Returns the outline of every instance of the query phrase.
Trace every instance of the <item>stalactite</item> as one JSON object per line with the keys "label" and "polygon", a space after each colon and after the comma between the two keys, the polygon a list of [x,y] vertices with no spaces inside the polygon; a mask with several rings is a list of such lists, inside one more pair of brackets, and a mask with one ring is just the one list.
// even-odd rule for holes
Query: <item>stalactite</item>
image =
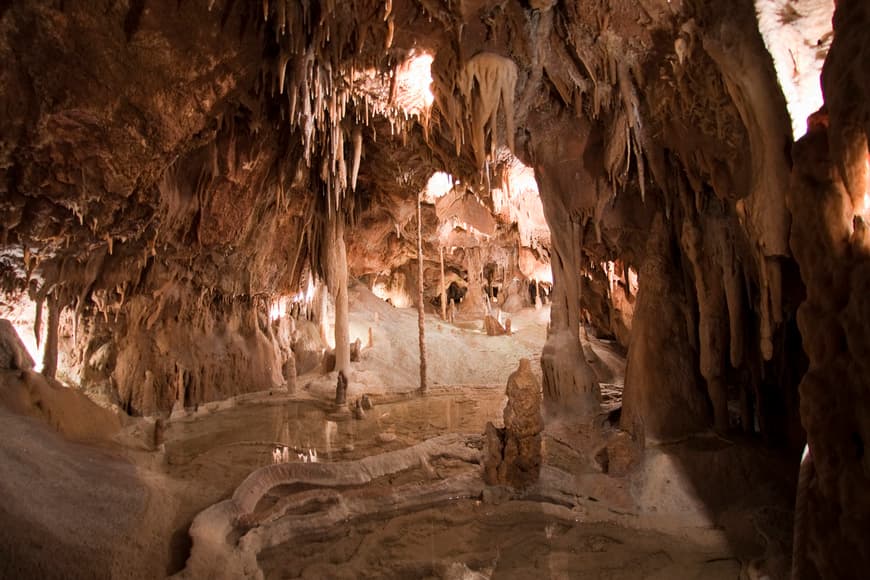
{"label": "stalactite", "polygon": [[487,128],[491,135],[491,146],[493,150],[498,147],[498,112],[501,107],[504,111],[508,147],[514,152],[514,94],[518,74],[516,65],[512,60],[492,53],[482,52],[471,58],[460,73],[457,83],[465,102],[466,116],[470,119],[472,138],[472,149],[479,168],[484,166],[487,155],[485,143]]}
{"label": "stalactite", "polygon": [[351,186],[352,192],[356,190],[357,179],[359,171],[363,146],[362,131],[358,126],[353,129],[352,137],[353,145],[353,162],[351,174]]}
{"label": "stalactite", "polygon": [[285,55],[281,54],[278,58],[279,94],[284,94],[285,85],[286,69],[289,58],[291,58],[289,54]]}
{"label": "stalactite", "polygon": [[[728,308],[724,288],[719,279],[721,271],[715,263],[711,264],[704,260],[706,253],[701,231],[695,224],[688,220],[683,223],[681,245],[692,267],[698,304],[700,351],[700,371],[707,383],[707,390],[713,406],[716,430],[726,433],[729,424],[727,402],[727,392],[723,376],[724,357],[723,314]],[[711,266],[719,270],[715,276],[710,270]]]}
{"label": "stalactite", "polygon": [[709,405],[701,387],[697,382],[694,357],[695,349],[690,346],[688,338],[690,330],[684,321],[684,311],[691,309],[685,299],[684,279],[673,245],[671,228],[660,211],[651,224],[640,272],[641,284],[637,294],[625,380],[620,426],[638,436],[658,439],[677,438],[708,429],[709,423]]}
{"label": "stalactite", "polygon": [[731,244],[726,244],[727,252],[723,259],[724,278],[723,278],[726,301],[729,319],[730,346],[729,350],[731,366],[738,369],[742,363],[744,350],[743,307],[742,291],[743,287],[743,277]]}
{"label": "stalactite", "polygon": [[769,271],[766,265],[766,261],[762,258],[759,266],[760,302],[760,349],[764,360],[770,360],[773,355],[773,328],[771,310]]}
{"label": "stalactite", "polygon": [[328,344],[328,324],[326,288],[326,284],[318,280],[316,284],[312,307],[312,312],[315,317],[315,322],[317,323],[320,337],[322,344]]}

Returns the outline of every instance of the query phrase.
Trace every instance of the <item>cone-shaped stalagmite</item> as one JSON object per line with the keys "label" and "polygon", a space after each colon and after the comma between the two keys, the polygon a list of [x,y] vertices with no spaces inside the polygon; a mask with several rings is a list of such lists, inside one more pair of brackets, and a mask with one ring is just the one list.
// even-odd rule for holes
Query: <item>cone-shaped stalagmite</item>
{"label": "cone-shaped stalagmite", "polygon": [[543,422],[541,414],[541,388],[532,370],[529,359],[520,359],[519,368],[508,378],[506,392],[508,400],[504,410],[504,429],[497,429],[489,422],[486,428],[486,450],[484,462],[484,479],[488,485],[507,485],[522,488],[532,484],[538,480],[542,459],[542,440]]}

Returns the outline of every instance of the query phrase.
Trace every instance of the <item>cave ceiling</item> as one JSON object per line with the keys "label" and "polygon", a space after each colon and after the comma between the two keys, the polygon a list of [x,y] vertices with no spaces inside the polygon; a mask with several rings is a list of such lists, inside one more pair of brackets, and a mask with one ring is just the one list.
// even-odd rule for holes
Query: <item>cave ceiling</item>
{"label": "cave ceiling", "polygon": [[[551,259],[550,238],[539,207],[510,185],[511,168],[521,163],[548,189],[567,218],[582,225],[584,265],[619,259],[638,267],[654,213],[733,214],[740,209],[747,226],[741,234],[760,257],[788,254],[780,234],[754,222],[759,190],[782,187],[779,174],[760,176],[755,159],[781,153],[789,136],[784,112],[760,121],[747,112],[757,97],[740,73],[748,62],[765,74],[770,67],[755,27],[752,3],[740,2],[726,10],[716,3],[655,0],[568,3],[491,0],[457,2],[432,0],[285,2],[115,0],[91,3],[49,1],[7,4],[0,18],[0,49],[3,53],[0,170],[3,286],[41,298],[50,293],[77,310],[122,301],[137,293],[154,293],[171,281],[226,296],[266,297],[297,292],[309,272],[320,273],[324,245],[322,217],[338,209],[348,217],[351,274],[361,276],[394,271],[415,257],[415,201],[434,172],[446,172],[456,181],[451,204],[424,203],[424,248],[428,276],[434,275],[439,246],[447,246],[447,270],[463,271],[462,248],[483,242],[497,260],[520,245],[543,265]],[[420,81],[421,61],[431,64],[431,85]]]}

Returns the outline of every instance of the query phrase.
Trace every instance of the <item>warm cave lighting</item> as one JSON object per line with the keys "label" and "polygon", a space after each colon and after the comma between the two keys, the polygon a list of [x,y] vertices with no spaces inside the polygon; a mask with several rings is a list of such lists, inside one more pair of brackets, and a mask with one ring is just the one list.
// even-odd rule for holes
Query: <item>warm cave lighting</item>
{"label": "warm cave lighting", "polygon": [[834,3],[827,0],[805,0],[796,11],[793,6],[789,20],[783,20],[784,3],[779,0],[755,0],[759,28],[767,48],[773,59],[778,79],[792,120],[793,135],[796,140],[806,132],[806,120],[811,114],[819,109],[823,102],[819,80],[821,68],[828,51],[831,35]]}
{"label": "warm cave lighting", "polygon": [[[16,298],[8,301],[0,301],[0,318],[4,318],[9,320],[29,354],[36,364],[37,368],[41,368],[42,354],[41,350],[37,343],[34,333],[36,305],[25,293]],[[47,325],[43,322],[41,336],[41,347],[45,346],[46,331]]]}
{"label": "warm cave lighting", "polygon": [[628,275],[629,289],[632,295],[636,295],[639,289],[638,282],[638,276],[636,271],[632,267],[628,267]]}
{"label": "warm cave lighting", "polygon": [[372,292],[379,298],[397,308],[407,308],[411,306],[411,302],[409,294],[398,289],[384,282],[375,282],[372,287]]}
{"label": "warm cave lighting", "polygon": [[418,115],[430,108],[434,100],[434,96],[431,90],[432,79],[431,72],[431,65],[434,59],[431,54],[424,52],[412,52],[409,58],[396,69],[397,90],[396,97],[398,106],[410,115]]}
{"label": "warm cave lighting", "polygon": [[509,220],[517,224],[522,246],[536,247],[541,243],[548,243],[550,236],[549,228],[544,217],[538,186],[533,169],[525,165],[508,150],[504,148],[499,150],[499,157],[507,160],[508,171],[504,172],[501,186],[493,189],[492,194],[496,213],[508,212]]}
{"label": "warm cave lighting", "polygon": [[290,301],[287,297],[282,296],[275,301],[270,305],[270,313],[269,311],[270,320],[273,321],[277,320],[285,316],[287,311],[287,306]]}
{"label": "warm cave lighting", "polygon": [[447,194],[454,186],[455,181],[452,175],[444,172],[434,172],[428,181],[424,193],[424,201],[431,203]]}
{"label": "warm cave lighting", "polygon": [[866,181],[866,191],[863,197],[863,216],[866,221],[870,221],[870,150],[868,150],[868,154],[865,161],[866,165],[865,177]]}
{"label": "warm cave lighting", "polygon": [[552,269],[550,264],[538,264],[535,268],[533,273],[532,278],[536,280],[540,283],[546,283],[552,285],[553,283],[553,278]]}

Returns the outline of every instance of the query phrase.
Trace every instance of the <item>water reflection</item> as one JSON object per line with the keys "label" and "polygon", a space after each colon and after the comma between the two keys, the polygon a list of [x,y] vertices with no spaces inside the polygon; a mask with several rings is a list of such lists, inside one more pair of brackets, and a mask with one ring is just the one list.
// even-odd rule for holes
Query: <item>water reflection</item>
{"label": "water reflection", "polygon": [[347,410],[338,410],[329,403],[311,400],[293,400],[276,403],[262,402],[241,404],[237,407],[185,421],[172,423],[167,435],[166,450],[167,463],[171,466],[180,466],[212,460],[250,470],[271,463],[271,452],[275,445],[283,445],[291,448],[291,461],[296,460],[296,453],[317,449],[323,461],[338,461],[355,459],[413,445],[429,438],[446,433],[482,433],[488,420],[500,426],[504,399],[503,387],[481,388],[477,387],[419,397],[374,401],[375,405],[362,420],[354,419]]}

